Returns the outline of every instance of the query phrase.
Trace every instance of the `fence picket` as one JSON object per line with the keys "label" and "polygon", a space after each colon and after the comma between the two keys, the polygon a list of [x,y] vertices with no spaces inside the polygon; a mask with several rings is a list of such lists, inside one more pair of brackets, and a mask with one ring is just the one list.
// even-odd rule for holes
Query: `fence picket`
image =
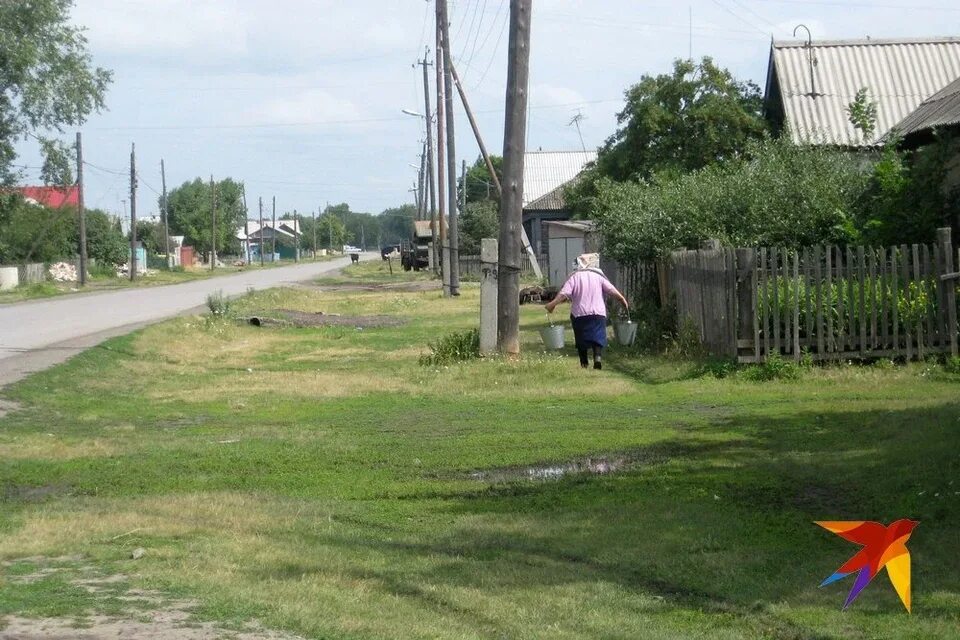
{"label": "fence picket", "polygon": [[939,244],[934,244],[932,248],[933,270],[928,274],[932,282],[935,294],[936,308],[934,311],[935,343],[938,351],[946,351],[946,333],[945,329],[946,311],[946,301],[945,284],[940,280],[940,276],[943,272],[943,259],[941,253]]}
{"label": "fence picket", "polygon": [[867,256],[868,260],[868,268],[870,287],[870,341],[869,346],[871,350],[875,350],[878,346],[878,324],[877,301],[877,282],[876,251],[874,248],[870,248]]}
{"label": "fence picket", "polygon": [[796,252],[792,252],[793,280],[794,287],[793,296],[793,343],[792,347],[795,361],[799,362],[801,353],[800,344],[800,291],[799,268],[799,254]]}
{"label": "fence picket", "polygon": [[777,246],[770,249],[770,265],[772,280],[772,313],[774,348],[774,353],[780,354],[782,346],[781,341],[781,319],[780,298],[779,291],[780,287],[779,260],[779,254]]}
{"label": "fence picket", "polygon": [[867,317],[866,300],[865,296],[867,284],[866,280],[865,259],[865,251],[863,246],[856,247],[857,267],[857,274],[859,282],[858,308],[859,312],[859,350],[862,356],[865,356],[868,350],[867,337]]}
{"label": "fence picket", "polygon": [[[920,294],[922,290],[923,282],[920,264],[920,254],[918,244],[912,244],[910,248],[912,260],[912,267],[913,279],[910,283],[915,285],[914,289],[916,293],[916,297],[920,299]],[[918,315],[915,319],[915,334],[918,359],[923,360],[925,356],[924,345],[924,331],[923,324],[924,320],[922,316]],[[911,294],[911,301],[915,297]]]}
{"label": "fence picket", "polygon": [[880,261],[879,259],[880,308],[880,318],[881,336],[880,349],[886,349],[890,344],[890,337],[892,332],[888,330],[888,310],[887,301],[889,296],[890,278],[888,250],[882,247],[879,251]]}
{"label": "fence picket", "polygon": [[847,325],[848,347],[849,351],[856,351],[857,344],[856,304],[857,304],[854,288],[854,261],[852,248],[848,246],[846,249],[846,262],[845,281],[847,296]]}
{"label": "fence picket", "polygon": [[832,353],[836,352],[836,344],[834,332],[833,319],[834,316],[833,309],[835,294],[833,287],[833,265],[832,263],[833,249],[829,244],[826,248],[826,277],[825,306],[828,310],[827,315],[827,352]]}
{"label": "fence picket", "polygon": [[[908,308],[911,301],[910,274],[910,252],[907,244],[901,244],[901,283],[902,297],[905,303],[905,308]],[[910,324],[909,316],[902,318],[904,327],[904,336],[906,344],[907,359],[912,359],[913,355],[913,339],[915,327]]]}
{"label": "fence picket", "polygon": [[759,263],[761,287],[761,311],[760,315],[761,329],[763,336],[763,352],[762,356],[764,360],[770,353],[770,332],[768,326],[769,292],[769,284],[768,254],[766,248],[760,248],[760,259]]}
{"label": "fence picket", "polygon": [[817,245],[814,249],[814,260],[816,296],[816,329],[818,354],[821,359],[825,357],[825,337],[824,333],[825,329],[823,311],[822,260],[822,247]]}
{"label": "fence picket", "polygon": [[812,353],[813,318],[811,312],[811,297],[812,293],[811,286],[811,273],[812,269],[811,262],[811,250],[808,246],[803,249],[802,262],[803,268],[804,313],[805,323],[804,330],[804,338],[808,348]]}
{"label": "fence picket", "polygon": [[[920,280],[925,291],[928,291],[927,299],[930,301],[936,300],[936,289],[931,287],[931,275],[932,269],[930,251],[929,246],[925,244],[920,247],[921,254],[920,258],[921,262],[921,276]],[[932,305],[926,305],[924,312],[924,345],[925,351],[930,352],[935,351],[934,342],[934,324],[932,312],[933,310]]]}
{"label": "fence picket", "polygon": [[894,350],[901,350],[899,307],[900,292],[899,279],[903,269],[898,269],[898,261],[902,260],[902,256],[896,246],[890,249],[891,255],[891,292],[890,301],[892,312],[892,323],[894,335]]}

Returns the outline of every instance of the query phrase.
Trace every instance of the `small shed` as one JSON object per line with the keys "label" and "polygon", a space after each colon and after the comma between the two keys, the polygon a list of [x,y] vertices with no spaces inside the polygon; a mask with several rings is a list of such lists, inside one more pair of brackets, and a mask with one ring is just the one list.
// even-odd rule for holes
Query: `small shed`
{"label": "small shed", "polygon": [[599,251],[599,238],[594,221],[576,220],[566,220],[564,221],[549,221],[544,223],[547,233],[548,256],[549,260],[547,277],[550,285],[556,287],[561,287],[569,276],[576,268],[575,261],[578,256],[584,253]]}

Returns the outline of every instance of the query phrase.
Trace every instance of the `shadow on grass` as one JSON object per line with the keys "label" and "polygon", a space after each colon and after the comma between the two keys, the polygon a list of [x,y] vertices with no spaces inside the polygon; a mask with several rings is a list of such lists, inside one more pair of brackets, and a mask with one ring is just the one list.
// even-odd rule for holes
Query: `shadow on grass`
{"label": "shadow on grass", "polygon": [[[960,430],[960,402],[907,411],[812,411],[774,418],[738,414],[724,420],[724,429],[740,437],[727,443],[669,443],[667,459],[617,475],[573,478],[552,482],[520,482],[441,498],[431,497],[410,509],[453,518],[454,525],[431,535],[413,531],[385,537],[359,518],[355,535],[304,533],[320,544],[342,548],[345,553],[391,557],[391,569],[356,570],[355,578],[375,578],[392,594],[429,601],[435,597],[424,585],[490,590],[612,582],[628,590],[661,598],[673,608],[730,614],[761,636],[780,638],[836,638],[830,622],[838,615],[850,581],[818,591],[817,584],[857,551],[857,547],[816,527],[815,520],[875,520],[885,523],[908,516],[921,522],[910,543],[915,577],[914,618],[941,630],[956,621],[956,611],[937,602],[960,598],[960,558],[956,547],[960,508],[960,460],[955,446]],[[882,575],[856,602],[845,625],[906,624],[902,606]],[[802,623],[781,612],[806,609]]]}

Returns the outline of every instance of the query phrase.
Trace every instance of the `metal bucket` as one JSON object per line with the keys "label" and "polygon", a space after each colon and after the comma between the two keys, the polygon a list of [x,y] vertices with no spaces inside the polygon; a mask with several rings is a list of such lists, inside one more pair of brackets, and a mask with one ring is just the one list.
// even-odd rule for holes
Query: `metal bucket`
{"label": "metal bucket", "polygon": [[628,346],[632,345],[636,337],[637,329],[638,325],[630,320],[615,320],[613,323],[615,337],[619,345],[624,346]]}
{"label": "metal bucket", "polygon": [[549,349],[555,350],[564,348],[565,343],[564,332],[564,327],[561,325],[549,325],[551,326],[541,328],[540,331],[541,338],[545,346]]}

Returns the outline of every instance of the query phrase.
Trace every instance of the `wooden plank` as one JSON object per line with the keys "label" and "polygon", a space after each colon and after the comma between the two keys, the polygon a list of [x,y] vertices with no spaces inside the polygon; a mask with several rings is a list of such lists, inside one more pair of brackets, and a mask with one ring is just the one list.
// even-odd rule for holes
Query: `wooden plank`
{"label": "wooden plank", "polygon": [[838,247],[835,250],[835,265],[836,277],[835,294],[837,298],[837,304],[836,319],[837,325],[835,329],[836,339],[835,350],[839,352],[845,352],[847,347],[846,334],[847,317],[846,312],[846,300],[845,275],[842,249]]}
{"label": "wooden plank", "polygon": [[881,335],[879,348],[887,348],[890,344],[890,337],[892,333],[888,324],[889,315],[887,302],[889,297],[890,276],[889,269],[889,258],[887,248],[879,248],[879,289],[880,315],[879,319]]}
{"label": "wooden plank", "polygon": [[893,347],[896,351],[901,349],[899,310],[899,299],[900,293],[899,288],[898,263],[899,255],[897,247],[890,247],[890,301],[892,321],[891,320],[893,343]]}
{"label": "wooden plank", "polygon": [[824,303],[827,326],[826,340],[827,342],[827,352],[831,353],[837,351],[833,325],[834,313],[834,306],[838,303],[835,299],[833,284],[833,247],[827,245],[825,252],[825,258],[826,274]]}
{"label": "wooden plank", "polygon": [[725,251],[727,268],[726,273],[727,277],[726,282],[726,294],[729,306],[728,335],[729,350],[728,355],[735,358],[738,353],[737,340],[739,331],[738,318],[739,318],[738,307],[739,301],[737,293],[737,255],[735,249],[726,249]]}
{"label": "wooden plank", "polygon": [[857,348],[858,337],[856,313],[856,308],[857,302],[855,288],[855,273],[854,256],[852,248],[848,246],[846,249],[846,258],[845,281],[847,296],[847,348],[851,351],[855,351]]}
{"label": "wooden plank", "polygon": [[804,247],[802,256],[804,311],[804,336],[808,339],[812,337],[813,333],[813,320],[811,304],[811,297],[812,293],[811,280],[812,271],[811,258],[812,250],[808,247]]}
{"label": "wooden plank", "polygon": [[[911,253],[912,265],[913,282],[917,288],[922,287],[923,283],[922,274],[920,264],[920,253],[918,244],[912,244],[910,248]],[[925,356],[924,347],[924,337],[923,318],[921,314],[915,319],[916,323],[915,334],[917,350],[917,356],[919,360],[923,360]]]}
{"label": "wooden plank", "polygon": [[[910,300],[910,253],[907,244],[901,244],[900,267],[900,286],[901,292],[900,296],[908,305]],[[913,338],[914,328],[908,321],[909,318],[902,318],[904,332],[906,359],[913,360]]]}
{"label": "wooden plank", "polygon": [[867,339],[867,317],[869,313],[867,306],[867,288],[871,285],[867,280],[866,253],[862,247],[857,247],[857,277],[860,287],[860,294],[857,301],[859,306],[860,318],[860,354],[866,356],[870,348]]}
{"label": "wooden plank", "polygon": [[801,357],[800,348],[800,299],[801,293],[799,271],[799,254],[795,251],[792,252],[793,282],[794,289],[793,296],[793,340],[792,349],[795,361],[799,362]]}
{"label": "wooden plank", "polygon": [[[947,313],[946,326],[947,338],[952,357],[958,357],[958,330],[957,321],[956,290],[957,282],[952,280],[946,281],[941,280],[945,287],[945,305]],[[942,274],[953,273],[955,267],[950,228],[946,228],[937,232],[944,262]]]}
{"label": "wooden plank", "polygon": [[[936,289],[931,286],[932,263],[930,253],[930,248],[926,243],[920,246],[921,254],[921,279],[922,285],[927,293],[927,300],[933,303],[936,299]],[[924,345],[927,352],[935,351],[934,340],[933,304],[925,308],[924,317]]]}
{"label": "wooden plank", "polygon": [[780,286],[780,270],[779,253],[777,247],[770,247],[770,265],[772,281],[772,302],[773,344],[774,353],[782,354],[781,331]]}
{"label": "wooden plank", "polygon": [[763,340],[763,349],[762,358],[766,358],[770,353],[770,348],[769,307],[770,292],[769,291],[769,271],[768,254],[766,248],[760,248],[760,264],[759,268],[760,276],[760,299],[761,297],[760,321]]}
{"label": "wooden plank", "polygon": [[878,289],[876,260],[877,256],[875,248],[871,247],[867,255],[870,299],[869,307],[870,309],[870,342],[869,346],[871,350],[876,349],[879,345],[878,322],[878,302],[877,293]]}
{"label": "wooden plank", "polygon": [[823,309],[824,297],[823,299],[822,268],[822,249],[819,245],[814,248],[814,279],[815,291],[817,354],[821,356],[825,355],[825,330]]}
{"label": "wooden plank", "polygon": [[793,330],[793,303],[794,293],[792,290],[792,281],[790,263],[790,250],[784,249],[781,256],[782,270],[782,296],[783,340],[783,350],[784,354],[792,353],[793,342],[792,338]]}
{"label": "wooden plank", "polygon": [[939,277],[943,272],[943,260],[939,243],[935,243],[932,247],[933,271],[928,272],[928,277],[935,293],[936,307],[934,318],[935,336],[935,343],[939,350],[946,351],[947,346],[946,321],[946,287]]}

